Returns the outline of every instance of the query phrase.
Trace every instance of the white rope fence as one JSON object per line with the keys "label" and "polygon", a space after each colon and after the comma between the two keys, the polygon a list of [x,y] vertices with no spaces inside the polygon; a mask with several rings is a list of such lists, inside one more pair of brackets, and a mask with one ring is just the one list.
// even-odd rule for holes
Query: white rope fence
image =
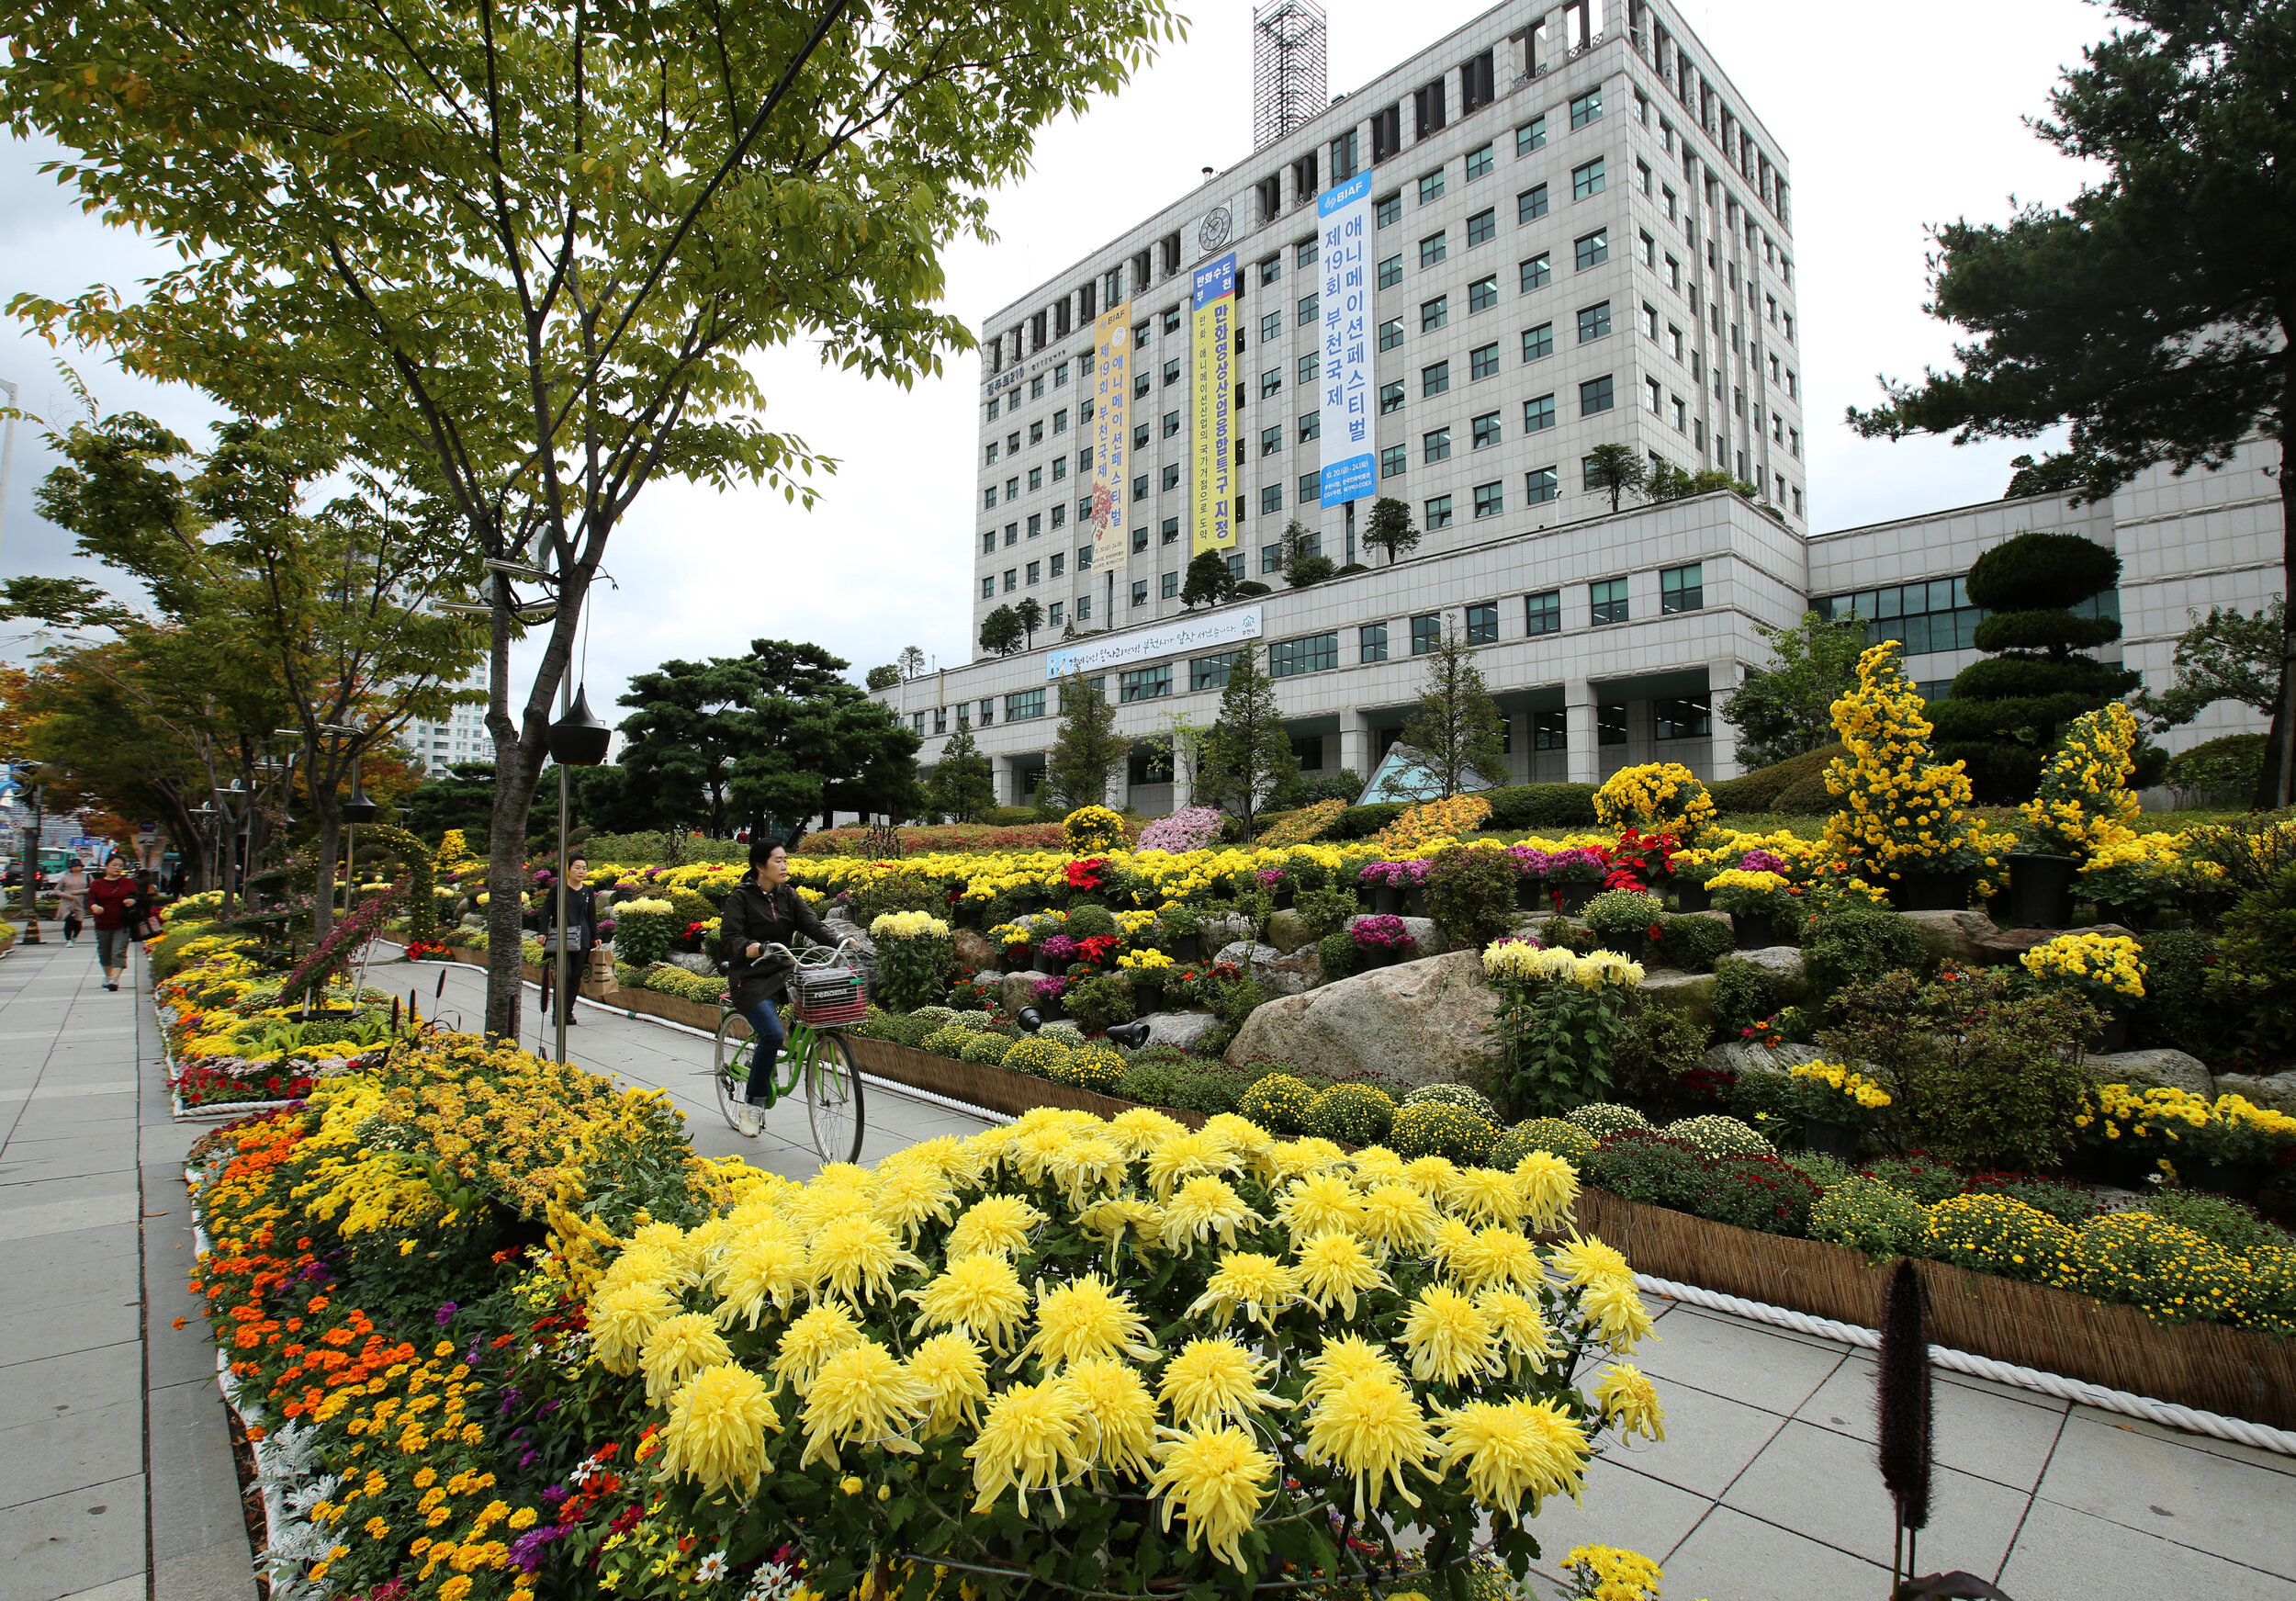
{"label": "white rope fence", "polygon": [[[2296,1457],[2296,1433],[2274,1428],[1934,1345],[1930,1347],[1930,1361],[1940,1368],[2136,1417],[2176,1429],[2202,1434],[2262,1449]],[[1756,1321],[1867,1348],[1880,1345],[1877,1331],[1762,1303],[1649,1275],[1636,1274],[1638,1286],[1644,1291]]]}

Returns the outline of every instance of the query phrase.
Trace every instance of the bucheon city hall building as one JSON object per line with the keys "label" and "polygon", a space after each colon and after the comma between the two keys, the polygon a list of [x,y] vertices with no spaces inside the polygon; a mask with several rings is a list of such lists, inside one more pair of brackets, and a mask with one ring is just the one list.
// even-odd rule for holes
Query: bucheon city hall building
{"label": "bucheon city hall building", "polygon": [[[1327,96],[1321,18],[1311,0],[1274,0],[1256,13],[1259,149],[1015,300],[984,326],[971,632],[996,607],[1035,598],[1046,614],[1030,650],[949,669],[876,693],[924,738],[928,770],[961,722],[993,762],[1000,802],[1031,798],[1058,731],[1060,676],[1080,669],[1110,696],[1135,758],[1109,799],[1152,816],[1183,803],[1147,742],[1175,723],[1210,724],[1235,648],[1263,647],[1303,767],[1372,774],[1424,684],[1424,653],[1442,630],[1463,630],[1505,716],[1512,780],[1593,782],[1627,764],[1671,759],[1710,779],[1741,772],[1717,704],[1770,653],[1755,628],[1855,608],[1933,695],[1976,656],[1962,577],[1981,550],[2028,529],[2073,531],[2119,552],[2120,657],[2161,689],[2189,610],[2261,606],[2280,591],[2276,445],[2254,440],[2221,472],[2149,473],[2100,505],[2029,497],[1817,534],[1807,480],[1791,170],[1787,154],[1671,6],[1649,0],[1502,5],[1354,93]],[[1584,468],[1594,446],[1616,443],[1689,472],[1721,468],[1761,490],[1611,507]],[[1204,547],[1271,592],[1218,607],[1182,607],[1183,570]],[[1283,532],[1297,518],[1332,558],[1371,568],[1294,591],[1282,583]],[[1362,542],[1376,497],[1406,502],[1422,543],[1395,565]],[[2262,725],[2245,707],[2223,703],[2167,739],[2173,749]]]}

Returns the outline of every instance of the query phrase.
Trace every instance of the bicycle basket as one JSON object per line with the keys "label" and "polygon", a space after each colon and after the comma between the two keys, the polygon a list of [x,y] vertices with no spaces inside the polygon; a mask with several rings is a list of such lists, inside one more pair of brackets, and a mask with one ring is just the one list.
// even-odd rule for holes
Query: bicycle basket
{"label": "bicycle basket", "polygon": [[859,975],[848,967],[835,966],[801,971],[792,976],[790,988],[796,1020],[814,1028],[850,1026],[862,1021],[866,1009],[866,992]]}

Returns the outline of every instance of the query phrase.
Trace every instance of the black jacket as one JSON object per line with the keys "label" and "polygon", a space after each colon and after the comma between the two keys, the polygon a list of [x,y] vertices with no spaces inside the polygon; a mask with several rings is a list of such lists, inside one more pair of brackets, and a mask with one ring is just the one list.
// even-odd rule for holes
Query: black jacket
{"label": "black jacket", "polygon": [[[584,953],[595,949],[599,942],[596,887],[587,885],[580,889],[568,889],[567,894],[568,921],[575,936],[571,948]],[[532,918],[532,924],[546,940],[555,928],[558,897],[556,886],[542,893],[540,907]]]}
{"label": "black jacket", "polygon": [[766,998],[781,994],[787,987],[792,964],[776,953],[765,952],[754,964],[747,955],[747,947],[753,942],[761,946],[776,942],[795,950],[799,933],[818,943],[833,945],[837,942],[793,885],[783,884],[769,894],[749,878],[729,892],[721,908],[717,947],[718,965],[726,974],[737,1009],[746,1010]]}

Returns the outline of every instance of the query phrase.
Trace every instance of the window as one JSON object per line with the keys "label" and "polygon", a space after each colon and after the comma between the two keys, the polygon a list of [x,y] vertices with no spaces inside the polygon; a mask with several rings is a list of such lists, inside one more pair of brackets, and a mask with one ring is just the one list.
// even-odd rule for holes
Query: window
{"label": "window", "polygon": [[1498,639],[1498,605],[1494,603],[1468,605],[1465,611],[1465,641],[1471,646],[1493,643]]}
{"label": "window", "polygon": [[1643,394],[1645,409],[1654,415],[1661,415],[1662,399],[1662,389],[1659,381],[1654,379],[1645,379]]}
{"label": "window", "polygon": [[993,598],[996,592],[996,580],[993,574],[983,578],[982,582],[982,598]]}
{"label": "window", "polygon": [[1382,415],[1402,409],[1405,400],[1404,386],[1400,380],[1382,385],[1379,395],[1379,411]]}
{"label": "window", "polygon": [[[1064,480],[1067,476],[1068,459],[1065,456],[1054,458],[1052,467],[1052,477],[1054,482]],[[1080,460],[1080,468],[1088,466],[1088,462]]]}
{"label": "window", "polygon": [[1700,610],[1703,605],[1702,563],[1662,569],[1660,573],[1661,614],[1666,614]]}
{"label": "window", "polygon": [[1528,471],[1525,476],[1525,496],[1527,503],[1535,504],[1551,502],[1559,498],[1558,468],[1550,466]]}
{"label": "window", "polygon": [[[1172,666],[1169,662],[1122,672],[1120,676],[1120,700],[1128,703],[1167,696],[1172,693],[1173,676]],[[1135,604],[1144,598],[1145,582],[1135,583]]]}
{"label": "window", "polygon": [[1150,376],[1144,369],[1136,373],[1132,391],[1134,398],[1143,398],[1150,393],[1152,382]]}
{"label": "window", "polygon": [[1451,454],[1451,431],[1446,427],[1427,433],[1423,435],[1423,462],[1428,464],[1448,459]]}
{"label": "window", "polygon": [[1622,745],[1626,742],[1626,706],[1623,704],[1598,705],[1596,711],[1597,744],[1603,746]]}
{"label": "window", "polygon": [[1162,314],[1162,333],[1166,335],[1178,333],[1181,324],[1181,315],[1177,307],[1165,308]]}
{"label": "window", "polygon": [[1381,322],[1379,333],[1379,349],[1384,351],[1396,347],[1403,342],[1404,334],[1403,324],[1399,318]]}
{"label": "window", "polygon": [[1438,78],[1414,92],[1415,131],[1418,138],[1424,139],[1445,127],[1447,121],[1444,79]]}
{"label": "window", "polygon": [[1403,273],[1401,254],[1396,254],[1378,263],[1377,282],[1379,288],[1384,289],[1400,282]]}
{"label": "window", "polygon": [[984,698],[978,704],[977,716],[980,726],[985,727],[993,725],[995,718],[995,701],[990,698]]}
{"label": "window", "polygon": [[1518,194],[1518,226],[1525,225],[1548,213],[1548,186],[1543,183]]}
{"label": "window", "polygon": [[1240,652],[1232,650],[1209,657],[1192,660],[1189,664],[1189,684],[1191,692],[1222,688],[1227,684],[1232,671]]}
{"label": "window", "polygon": [[1179,483],[1180,466],[1175,462],[1163,466],[1161,491],[1168,491],[1177,488]]}
{"label": "window", "polygon": [[1442,361],[1422,369],[1423,399],[1446,392],[1449,387],[1449,364]]}
{"label": "window", "polygon": [[1641,308],[1641,328],[1644,334],[1655,343],[1658,341],[1659,318],[1656,309],[1648,302],[1643,302]]}
{"label": "window", "polygon": [[1262,515],[1267,515],[1281,510],[1283,503],[1283,489],[1280,483],[1263,486],[1260,492],[1260,508]]}
{"label": "window", "polygon": [[1270,397],[1279,392],[1282,385],[1282,373],[1280,368],[1267,370],[1263,373],[1260,382],[1259,393],[1262,398]]}
{"label": "window", "polygon": [[1680,396],[1671,397],[1672,425],[1679,434],[1687,430],[1687,415],[1685,403]]}
{"label": "window", "polygon": [[1670,323],[1667,328],[1666,346],[1670,354],[1678,363],[1683,360],[1684,346],[1683,330]]}
{"label": "window", "polygon": [[1592,161],[1573,169],[1571,173],[1574,200],[1583,200],[1602,192],[1605,186],[1604,161],[1600,156]]}
{"label": "window", "polygon": [[1335,669],[1338,664],[1338,634],[1334,631],[1291,640],[1276,642],[1269,647],[1269,671],[1271,676],[1279,677]]}
{"label": "window", "polygon": [[[1148,582],[1144,580],[1132,582],[1131,592],[1131,603],[1136,607],[1145,605],[1148,601]],[[1125,698],[1137,698],[1128,694]]]}
{"label": "window", "polygon": [[1466,177],[1469,182],[1476,181],[1488,175],[1493,168],[1494,163],[1491,145],[1487,143],[1469,152],[1466,159]]}
{"label": "window", "polygon": [[1144,347],[1149,341],[1151,331],[1151,322],[1144,321],[1133,325],[1132,332],[1132,344],[1135,350]]}
{"label": "window", "polygon": [[1526,434],[1539,432],[1556,426],[1555,396],[1550,393],[1524,402],[1524,430]]}
{"label": "window", "polygon": [[1387,626],[1384,622],[1361,626],[1358,630],[1359,641],[1359,661],[1366,663],[1388,660]]}
{"label": "window", "polygon": [[1092,597],[1088,594],[1078,597],[1075,609],[1078,621],[1089,620],[1093,614]]}
{"label": "window", "polygon": [[1244,578],[1245,557],[1240,550],[1230,552],[1225,558],[1228,571],[1232,579],[1240,581]]}
{"label": "window", "polygon": [[1419,205],[1425,206],[1443,196],[1446,187],[1444,169],[1439,168],[1420,177],[1417,186]]}
{"label": "window", "polygon": [[1460,71],[1462,116],[1470,114],[1494,99],[1494,74],[1493,51],[1488,50],[1463,62]]}
{"label": "window", "polygon": [[1050,576],[1054,579],[1064,577],[1067,554],[1064,551],[1052,555],[1050,558]]}
{"label": "window", "polygon": [[[1064,408],[1055,412],[1052,420],[1052,432],[1056,434],[1066,431],[1068,427],[1069,416],[1068,411]],[[1061,370],[1064,373],[1065,367]]]}
{"label": "window", "polygon": [[1280,452],[1284,429],[1279,425],[1262,430],[1260,437],[1260,456],[1265,457]]}
{"label": "window", "polygon": [[1147,498],[1149,479],[1146,475],[1139,475],[1132,479],[1132,498],[1135,502],[1143,501]]}
{"label": "window", "polygon": [[[1869,646],[1888,638],[1903,641],[1908,657],[1927,652],[1971,648],[1975,625],[1988,614],[1969,604],[1964,579],[1941,579],[1818,599],[1814,608],[1829,622],[1854,614],[1868,623],[1865,641]],[[2119,593],[2112,590],[2074,609],[2077,615],[2119,616]]]}
{"label": "window", "polygon": [[1065,623],[1065,603],[1055,601],[1048,607],[1047,621],[1049,626],[1059,627]]}
{"label": "window", "polygon": [[1440,231],[1435,233],[1422,239],[1419,244],[1419,263],[1421,269],[1424,270],[1446,260],[1447,255],[1446,231]]}
{"label": "window", "polygon": [[1181,416],[1179,412],[1176,411],[1165,414],[1162,421],[1162,436],[1165,438],[1173,437],[1179,430]]}
{"label": "window", "polygon": [[1045,391],[1045,378],[1041,376],[1030,379],[1030,399],[1041,399]]}
{"label": "window", "polygon": [[1312,386],[1316,380],[1318,358],[1315,353],[1311,352],[1300,357],[1295,377],[1296,383],[1303,389]]}
{"label": "window", "polygon": [[1607,260],[1607,230],[1599,230],[1574,241],[1575,269],[1582,272]]}
{"label": "window", "polygon": [[1402,476],[1407,469],[1407,445],[1398,445],[1382,448],[1380,455],[1380,478],[1386,479]]}
{"label": "window", "polygon": [[1025,576],[1025,582],[1032,586],[1041,581],[1041,561],[1032,561],[1026,564]]}
{"label": "window", "polygon": [[1412,645],[1413,656],[1431,653],[1439,647],[1441,639],[1441,619],[1439,614],[1425,614],[1411,618]]}
{"label": "window", "polygon": [[1395,193],[1383,197],[1375,203],[1376,227],[1383,229],[1400,220],[1401,209],[1401,193]]}
{"label": "window", "polygon": [[1350,129],[1330,141],[1330,164],[1332,180],[1335,183],[1355,175],[1357,169],[1358,137],[1356,130]]}
{"label": "window", "polygon": [[1267,313],[1260,319],[1260,342],[1268,342],[1279,337],[1283,330],[1283,325],[1280,311]]}
{"label": "window", "polygon": [[996,399],[991,399],[987,405],[986,419],[993,422],[998,415],[1000,401]]}
{"label": "window", "polygon": [[1610,303],[1606,301],[1591,307],[1581,309],[1577,314],[1578,341],[1582,344],[1605,336],[1610,333]]}
{"label": "window", "polygon": [[1503,511],[1503,489],[1502,481],[1475,486],[1473,490],[1474,515],[1478,520],[1502,514]]}
{"label": "window", "polygon": [[998,459],[999,447],[997,444],[992,441],[985,448],[985,464],[994,465]]}
{"label": "window", "polygon": [[1655,738],[1660,740],[1678,739],[1710,737],[1712,728],[1710,695],[1654,700],[1653,705]]}
{"label": "window", "polygon": [[995,528],[983,531],[983,554],[992,554],[996,547],[996,534]]}
{"label": "window", "polygon": [[1452,520],[1452,497],[1446,495],[1431,499],[1424,502],[1423,525],[1430,531],[1449,526]]}
{"label": "window", "polygon": [[1280,254],[1265,259],[1257,264],[1257,283],[1263,287],[1276,282],[1280,278],[1282,268]]}
{"label": "window", "polygon": [[1043,469],[1040,468],[1031,468],[1028,472],[1029,488],[1032,492],[1041,489]]}
{"label": "window", "polygon": [[1319,314],[1320,294],[1311,293],[1298,300],[1296,310],[1296,321],[1299,326],[1307,326],[1315,322]]}
{"label": "window", "polygon": [[1590,585],[1590,596],[1593,624],[1598,626],[1628,621],[1627,579],[1622,578],[1596,581]]}
{"label": "window", "polygon": [[1503,437],[1502,412],[1494,411],[1473,418],[1471,423],[1474,448],[1479,449],[1500,443]]}
{"label": "window", "polygon": [[1523,360],[1527,363],[1544,358],[1553,354],[1552,325],[1550,321],[1525,331],[1522,336],[1522,347]]}
{"label": "window", "polygon": [[1179,523],[1177,517],[1170,517],[1163,520],[1160,528],[1160,543],[1166,545],[1176,543],[1179,536]]}
{"label": "window", "polygon": [[[1066,503],[1063,502],[1052,506],[1051,515],[1051,525],[1056,529],[1063,527],[1065,522]],[[1090,513],[1090,502],[1088,499],[1081,503],[1080,521],[1087,519]]]}
{"label": "window", "polygon": [[1649,196],[1653,193],[1653,173],[1649,163],[1638,159],[1636,163],[1638,186],[1644,195]]}
{"label": "window", "polygon": [[1515,154],[1521,158],[1544,146],[1546,142],[1546,118],[1542,115],[1517,128],[1515,131]]}
{"label": "window", "polygon": [[1527,636],[1539,636],[1561,631],[1559,591],[1549,591],[1525,596],[1525,631]]}
{"label": "window", "polygon": [[1303,413],[1298,420],[1298,442],[1303,444],[1320,439],[1321,409]]}
{"label": "window", "polygon": [[1678,294],[1682,292],[1682,276],[1680,263],[1670,254],[1665,259],[1665,274],[1670,288]]}
{"label": "window", "polygon": [[1144,451],[1149,442],[1150,434],[1149,423],[1142,423],[1134,428],[1131,440],[1132,447],[1135,452]]}
{"label": "window", "polygon": [[1430,332],[1447,324],[1447,295],[1423,303],[1420,308],[1420,326],[1423,333]]}
{"label": "window", "polygon": [[1600,119],[1603,114],[1602,93],[1599,87],[1573,98],[1569,103],[1570,125],[1575,130]]}
{"label": "window", "polygon": [[1568,714],[1565,710],[1532,713],[1534,749],[1539,750],[1565,750],[1568,747]]}
{"label": "window", "polygon": [[1500,366],[1497,342],[1477,347],[1469,353],[1471,381],[1477,381],[1497,375]]}
{"label": "window", "polygon": [[1003,576],[1003,589],[1005,592],[1011,592],[1018,588],[1018,569],[1005,569]]}
{"label": "window", "polygon": [[1317,504],[1320,500],[1320,469],[1300,475],[1297,485],[1300,502],[1303,507]]}
{"label": "window", "polygon": [[1492,274],[1474,281],[1469,285],[1469,297],[1470,314],[1485,310],[1496,304],[1498,294],[1496,288],[1496,275]]}
{"label": "window", "polygon": [[991,485],[984,490],[984,503],[985,509],[996,507],[997,502],[997,491],[995,486]]}
{"label": "window", "polygon": [[1164,573],[1161,577],[1160,587],[1160,597],[1167,600],[1176,598],[1179,591],[1179,574],[1176,571]]}
{"label": "window", "polygon": [[1046,692],[1041,687],[1032,690],[1009,693],[1005,696],[1004,716],[1007,723],[1041,718],[1045,715]]}
{"label": "window", "polygon": [[[1093,546],[1087,544],[1077,548],[1075,566],[1079,574],[1092,569],[1093,565]],[[1080,610],[1079,615],[1089,614]]]}
{"label": "window", "polygon": [[1143,522],[1134,527],[1131,534],[1131,551],[1135,554],[1142,553],[1148,548],[1149,539],[1148,529]]}
{"label": "window", "polygon": [[1549,253],[1543,252],[1519,264],[1519,291],[1528,293],[1546,286],[1551,280],[1551,264]]}

